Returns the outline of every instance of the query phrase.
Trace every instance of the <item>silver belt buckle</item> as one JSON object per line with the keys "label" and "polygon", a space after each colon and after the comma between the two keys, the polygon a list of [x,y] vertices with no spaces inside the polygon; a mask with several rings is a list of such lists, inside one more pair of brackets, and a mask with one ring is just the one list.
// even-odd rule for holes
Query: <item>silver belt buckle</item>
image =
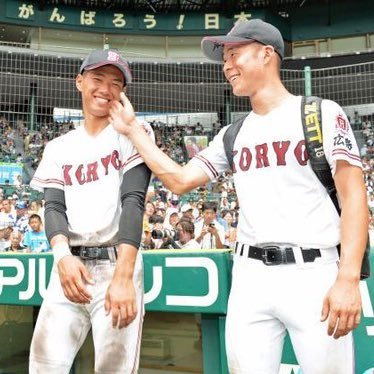
{"label": "silver belt buckle", "polygon": [[[262,247],[263,250],[262,261],[265,265],[270,266],[279,265],[283,263],[284,263],[284,259],[285,257],[282,250],[277,246],[274,245],[270,246],[266,246]],[[273,254],[273,259],[269,259],[269,255],[270,255]]]}
{"label": "silver belt buckle", "polygon": [[84,247],[80,249],[80,255],[79,253],[80,258],[87,260],[91,260],[96,259],[100,256],[100,248],[96,247],[92,247],[86,248],[88,247]]}

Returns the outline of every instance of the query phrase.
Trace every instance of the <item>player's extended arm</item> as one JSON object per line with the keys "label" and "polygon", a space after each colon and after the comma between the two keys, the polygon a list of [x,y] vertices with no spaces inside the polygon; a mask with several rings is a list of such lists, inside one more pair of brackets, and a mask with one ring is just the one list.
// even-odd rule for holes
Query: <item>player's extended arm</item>
{"label": "player's extended arm", "polygon": [[361,169],[343,160],[338,160],[334,179],[341,204],[341,248],[339,272],[335,283],[328,293],[324,301],[322,313],[322,321],[329,317],[328,330],[328,334],[338,338],[345,335],[358,326],[360,321],[361,307],[361,300],[359,288],[360,274],[361,264],[366,245],[369,219],[365,185]]}
{"label": "player's extended arm", "polygon": [[77,257],[71,255],[68,238],[68,223],[66,213],[66,209],[64,191],[56,188],[47,188],[44,193],[45,203],[45,230],[53,251],[55,262],[58,268],[61,284],[65,295],[70,301],[84,304],[89,303],[92,298],[91,294],[87,290],[84,281],[92,285],[93,281],[87,269]]}
{"label": "player's extended arm", "polygon": [[137,314],[137,310],[136,297],[133,280],[133,276],[135,264],[142,233],[142,223],[144,208],[144,202],[151,175],[149,168],[143,163],[127,171],[124,175],[121,190],[121,194],[122,210],[120,220],[118,237],[119,244],[117,250],[118,256],[115,271],[111,282],[106,293],[105,308],[107,314],[112,313],[112,326],[121,328],[126,326],[134,320]]}
{"label": "player's extended arm", "polygon": [[127,136],[133,143],[145,162],[152,171],[164,184],[168,189],[177,194],[182,194],[208,182],[210,177],[200,168],[190,163],[183,167],[177,164],[159,149],[145,132],[143,127],[136,118],[133,108],[130,102],[127,98],[124,93],[121,93],[121,98],[122,106],[118,101],[113,102],[109,118],[114,128],[120,133]]}

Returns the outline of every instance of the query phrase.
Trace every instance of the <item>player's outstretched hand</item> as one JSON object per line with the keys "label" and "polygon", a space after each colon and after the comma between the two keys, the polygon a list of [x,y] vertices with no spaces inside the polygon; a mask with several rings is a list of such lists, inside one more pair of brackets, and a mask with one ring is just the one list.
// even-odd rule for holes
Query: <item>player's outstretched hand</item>
{"label": "player's outstretched hand", "polygon": [[85,304],[89,303],[92,299],[92,295],[88,291],[85,284],[94,284],[94,282],[85,266],[77,257],[68,255],[62,258],[58,263],[58,268],[60,279],[61,284],[65,295],[70,301],[81,304]]}
{"label": "player's outstretched hand", "polygon": [[136,296],[134,286],[132,280],[124,281],[120,281],[116,279],[113,279],[109,286],[106,294],[105,303],[105,309],[107,316],[110,312],[112,315],[112,325],[115,329],[116,327],[121,328],[128,326],[135,318],[137,314]]}
{"label": "player's outstretched hand", "polygon": [[116,131],[124,135],[129,136],[130,133],[135,124],[136,120],[136,116],[132,105],[127,97],[125,93],[121,92],[120,99],[121,103],[118,101],[113,101],[109,112],[109,120]]}
{"label": "player's outstretched hand", "polygon": [[353,282],[346,280],[340,280],[338,279],[331,288],[327,294],[323,302],[321,317],[322,322],[328,319],[328,327],[327,331],[328,335],[332,336],[336,339],[346,335],[359,325],[361,316],[361,297],[358,282]]}

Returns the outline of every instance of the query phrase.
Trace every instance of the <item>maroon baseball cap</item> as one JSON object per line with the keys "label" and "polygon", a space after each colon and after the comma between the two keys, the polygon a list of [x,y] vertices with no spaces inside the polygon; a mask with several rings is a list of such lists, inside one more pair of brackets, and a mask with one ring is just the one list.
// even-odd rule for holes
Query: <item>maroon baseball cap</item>
{"label": "maroon baseball cap", "polygon": [[99,49],[93,51],[86,57],[82,63],[79,71],[81,74],[86,70],[92,70],[102,66],[109,65],[113,65],[119,69],[122,73],[124,77],[125,81],[125,85],[131,83],[132,77],[130,69],[127,62],[121,56],[117,50],[109,49]]}
{"label": "maroon baseball cap", "polygon": [[230,32],[225,35],[211,36],[203,38],[201,44],[204,54],[210,59],[216,61],[223,61],[223,48],[225,44],[245,43],[248,42],[255,41],[265,45],[271,45],[280,57],[282,60],[284,56],[284,44],[282,36],[279,30],[274,26],[259,19],[254,19],[250,20],[242,21],[237,22]]}

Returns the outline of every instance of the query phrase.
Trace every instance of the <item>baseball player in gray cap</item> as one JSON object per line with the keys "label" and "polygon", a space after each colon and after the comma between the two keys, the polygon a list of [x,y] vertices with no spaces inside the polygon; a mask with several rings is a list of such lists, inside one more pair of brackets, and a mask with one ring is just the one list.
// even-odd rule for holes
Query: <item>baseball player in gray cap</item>
{"label": "baseball player in gray cap", "polygon": [[[234,180],[240,206],[240,215],[226,323],[226,347],[230,372],[238,374],[275,374],[279,372],[284,337],[288,330],[299,363],[304,374],[354,374],[353,344],[351,331],[360,323],[361,303],[359,288],[361,262],[365,250],[368,228],[368,211],[359,152],[348,120],[340,105],[328,100],[322,100],[323,150],[328,161],[340,200],[342,213],[340,218],[328,193],[312,169],[305,146],[301,110],[302,97],[293,95],[287,91],[280,79],[280,68],[284,50],[281,34],[274,26],[260,20],[252,20],[239,23],[226,35],[203,38],[202,48],[208,58],[223,62],[223,71],[235,95],[249,97],[252,110],[245,119],[234,144]],[[134,113],[130,101],[122,94],[123,106],[118,103],[112,106],[111,115],[113,125],[132,140],[150,169],[175,193],[184,193],[215,178],[230,167],[222,138],[230,126],[222,129],[208,147],[195,156],[186,166],[182,167],[171,160],[149,141]],[[337,246],[341,243],[340,260]]]}
{"label": "baseball player in gray cap", "polygon": [[[32,187],[45,192],[45,229],[53,250],[54,264],[48,289],[39,314],[30,349],[30,373],[69,373],[73,360],[92,326],[95,351],[95,373],[137,373],[144,310],[143,301],[143,271],[141,254],[138,250],[141,237],[144,200],[151,173],[129,139],[115,130],[108,119],[110,108],[131,81],[131,74],[128,65],[116,50],[95,50],[84,60],[76,79],[76,87],[81,92],[85,124],[49,142],[46,147],[40,164],[31,182]],[[147,127],[148,133],[152,136],[151,128]]]}

